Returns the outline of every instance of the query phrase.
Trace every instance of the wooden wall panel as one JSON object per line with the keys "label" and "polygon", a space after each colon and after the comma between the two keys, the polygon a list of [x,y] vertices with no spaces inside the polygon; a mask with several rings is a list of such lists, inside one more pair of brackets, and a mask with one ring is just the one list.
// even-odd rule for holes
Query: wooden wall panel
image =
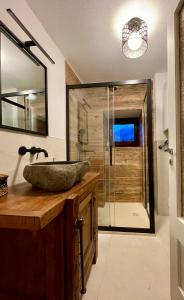
{"label": "wooden wall panel", "polygon": [[74,72],[70,66],[66,61],[65,64],[65,76],[66,84],[80,84],[81,82],[80,80]]}
{"label": "wooden wall panel", "polygon": [[[107,173],[106,175],[108,186],[110,190],[110,201],[121,202],[142,202],[143,180],[143,163],[142,165],[143,156],[142,158],[143,152],[142,147],[117,147],[113,149],[113,155],[112,166],[109,166],[109,171],[107,168]],[[107,179],[109,175],[109,180]]]}

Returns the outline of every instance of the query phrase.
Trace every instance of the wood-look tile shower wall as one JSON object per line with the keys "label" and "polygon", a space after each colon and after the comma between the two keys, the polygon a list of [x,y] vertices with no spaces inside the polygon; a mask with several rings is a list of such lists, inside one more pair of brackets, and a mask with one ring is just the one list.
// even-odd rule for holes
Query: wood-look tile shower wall
{"label": "wood-look tile shower wall", "polygon": [[[143,202],[143,189],[144,191],[143,182],[143,147],[114,147],[112,154],[112,166],[109,166],[109,173],[110,181],[109,179],[110,189],[110,200],[117,202]],[[126,114],[129,111],[133,113],[137,111],[142,112],[145,94],[145,85],[138,85],[136,86],[125,86],[119,87],[114,93],[114,101],[115,115],[118,110],[126,110]]]}
{"label": "wood-look tile shower wall", "polygon": [[110,188],[110,200],[117,202],[143,202],[143,154],[142,147],[114,147],[113,150],[113,157],[112,164],[109,168],[110,182],[109,180]]}
{"label": "wood-look tile shower wall", "polygon": [[[124,202],[143,202],[143,151],[142,147],[113,147],[112,152],[112,166],[109,166],[109,152],[104,143],[104,125],[103,121],[104,113],[108,111],[107,98],[107,93],[99,89],[92,89],[88,92],[90,104],[92,106],[92,110],[89,114],[89,142],[85,149],[93,150],[94,153],[87,153],[87,159],[91,161],[92,169],[101,173],[101,180],[98,186],[98,200],[99,206],[104,206],[105,201]],[[140,85],[138,86],[126,86],[120,87],[115,91],[114,98],[114,107],[115,113],[119,110],[129,110],[131,111],[142,110],[145,93],[145,85]],[[113,97],[110,94],[110,99]]]}
{"label": "wood-look tile shower wall", "polygon": [[[74,94],[73,98],[70,93],[70,108],[69,115],[72,116],[72,122],[70,122],[70,159],[73,160],[77,160],[78,158],[77,149],[76,145],[78,141],[78,130],[77,132],[78,126],[78,108],[77,103],[78,105],[77,94],[75,97],[75,93],[72,94]],[[66,61],[65,66],[65,76],[66,84],[80,84],[81,82],[68,63]],[[76,101],[75,99],[76,97]]]}

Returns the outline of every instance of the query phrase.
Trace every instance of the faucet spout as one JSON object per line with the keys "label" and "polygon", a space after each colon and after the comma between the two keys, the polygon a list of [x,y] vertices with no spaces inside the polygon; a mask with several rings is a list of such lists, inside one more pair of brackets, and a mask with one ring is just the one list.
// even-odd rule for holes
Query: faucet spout
{"label": "faucet spout", "polygon": [[43,152],[46,158],[47,156],[48,158],[48,153],[45,149],[41,149],[40,153],[41,152]]}
{"label": "faucet spout", "polygon": [[45,150],[46,149],[33,147],[30,149],[31,151],[30,150],[31,154],[34,154],[32,155],[37,154],[37,159],[39,154],[40,153],[44,153],[44,156],[47,157],[48,157],[48,152]]}

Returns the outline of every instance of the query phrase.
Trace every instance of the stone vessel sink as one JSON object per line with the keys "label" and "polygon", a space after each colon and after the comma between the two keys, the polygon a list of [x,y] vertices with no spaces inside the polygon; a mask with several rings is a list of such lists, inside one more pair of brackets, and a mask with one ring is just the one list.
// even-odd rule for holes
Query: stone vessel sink
{"label": "stone vessel sink", "polygon": [[67,190],[71,188],[74,184],[82,180],[83,177],[89,169],[89,163],[86,161],[81,162],[77,161],[57,161],[55,162],[45,162],[35,163],[25,166],[23,173],[24,178],[35,187],[37,187],[47,191],[58,191],[56,192]]}

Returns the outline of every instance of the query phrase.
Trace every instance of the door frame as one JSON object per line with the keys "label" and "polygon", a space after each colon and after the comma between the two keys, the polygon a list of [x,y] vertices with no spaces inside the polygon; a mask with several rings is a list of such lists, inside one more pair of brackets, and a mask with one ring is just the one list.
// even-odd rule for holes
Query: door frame
{"label": "door frame", "polygon": [[169,14],[168,23],[168,47],[167,45],[168,52],[167,56],[168,64],[168,92],[169,114],[169,148],[173,149],[173,155],[170,155],[170,159],[172,163],[169,168],[169,205],[170,227],[170,259],[171,267],[170,266],[171,273],[171,300],[180,300],[184,299],[184,292],[180,286],[180,267],[181,263],[180,256],[180,245],[184,246],[184,221],[181,204],[182,203],[181,192],[181,130],[180,132],[181,111],[180,102],[181,104],[180,89],[180,65],[179,42],[179,13],[184,1],[175,0]]}
{"label": "door frame", "polygon": [[149,195],[150,213],[149,217],[150,223],[150,228],[121,227],[113,226],[98,226],[99,230],[106,231],[126,232],[147,233],[155,233],[155,215],[154,206],[155,208],[154,199],[154,181],[153,158],[153,128],[152,95],[152,79],[143,79],[141,80],[130,80],[110,82],[91,83],[66,85],[66,147],[67,161],[71,160],[70,159],[70,142],[69,119],[69,91],[73,89],[80,89],[100,87],[110,87],[126,85],[132,85],[145,84],[147,87],[146,95],[147,97],[147,131],[148,153],[148,157],[149,167],[148,172],[149,176],[148,181],[149,179]]}

